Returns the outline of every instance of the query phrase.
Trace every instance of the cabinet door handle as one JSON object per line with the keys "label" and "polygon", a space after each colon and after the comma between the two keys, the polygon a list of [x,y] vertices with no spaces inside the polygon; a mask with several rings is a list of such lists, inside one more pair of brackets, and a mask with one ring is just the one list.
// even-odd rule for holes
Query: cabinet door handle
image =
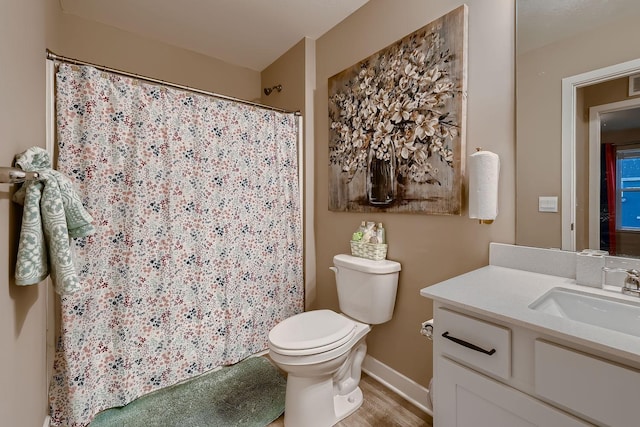
{"label": "cabinet door handle", "polygon": [[489,355],[493,355],[496,351],[495,347],[489,351],[461,339],[451,336],[447,330],[441,336],[445,338],[463,346],[476,351]]}

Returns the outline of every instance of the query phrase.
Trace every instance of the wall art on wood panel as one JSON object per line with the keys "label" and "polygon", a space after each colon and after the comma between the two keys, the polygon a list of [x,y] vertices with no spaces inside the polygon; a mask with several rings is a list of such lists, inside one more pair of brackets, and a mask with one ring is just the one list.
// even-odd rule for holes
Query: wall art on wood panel
{"label": "wall art on wood panel", "polygon": [[329,209],[336,211],[371,212],[403,212],[433,214],[460,214],[465,145],[466,97],[466,62],[467,6],[463,5],[329,79]]}

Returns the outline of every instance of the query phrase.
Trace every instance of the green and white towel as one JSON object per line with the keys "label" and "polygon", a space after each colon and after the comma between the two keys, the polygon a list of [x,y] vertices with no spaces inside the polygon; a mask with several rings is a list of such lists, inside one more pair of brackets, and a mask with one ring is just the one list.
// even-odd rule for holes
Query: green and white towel
{"label": "green and white towel", "polygon": [[61,173],[52,169],[48,153],[40,147],[33,147],[16,156],[15,165],[26,171],[39,173],[39,181],[27,181],[14,195],[13,200],[18,203],[24,205],[23,217],[18,250],[15,278],[18,285],[27,285],[36,284],[45,279],[50,272],[57,293],[64,294],[75,292],[81,287],[76,273],[69,243],[69,237],[84,237],[92,234],[96,231],[91,223],[93,219],[85,209],[70,180]]}

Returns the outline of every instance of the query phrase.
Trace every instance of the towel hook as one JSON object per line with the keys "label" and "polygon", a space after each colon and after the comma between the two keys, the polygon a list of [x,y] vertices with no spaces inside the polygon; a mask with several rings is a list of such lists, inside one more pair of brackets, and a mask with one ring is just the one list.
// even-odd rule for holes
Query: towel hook
{"label": "towel hook", "polygon": [[0,183],[12,184],[21,183],[26,181],[30,181],[39,179],[39,174],[36,172],[30,172],[21,170],[21,169],[9,167],[0,167]]}

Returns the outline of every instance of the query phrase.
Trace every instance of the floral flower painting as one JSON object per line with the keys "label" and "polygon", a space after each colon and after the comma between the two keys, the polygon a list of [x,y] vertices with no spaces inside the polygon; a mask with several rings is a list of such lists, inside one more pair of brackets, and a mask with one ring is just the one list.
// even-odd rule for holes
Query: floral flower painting
{"label": "floral flower painting", "polygon": [[364,212],[376,211],[436,214],[461,214],[463,160],[466,111],[466,46],[467,8],[463,5],[329,79],[329,210]]}

